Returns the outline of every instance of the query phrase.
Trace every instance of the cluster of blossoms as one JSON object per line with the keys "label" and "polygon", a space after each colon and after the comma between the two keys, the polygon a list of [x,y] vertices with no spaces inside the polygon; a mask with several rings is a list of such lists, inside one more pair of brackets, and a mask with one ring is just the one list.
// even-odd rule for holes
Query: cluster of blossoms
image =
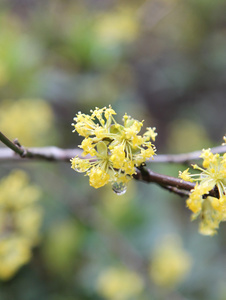
{"label": "cluster of blossoms", "polygon": [[[190,195],[187,201],[187,205],[189,209],[193,212],[192,219],[196,219],[199,215],[201,220],[199,229],[201,233],[207,235],[211,235],[215,234],[220,222],[226,220],[226,153],[222,157],[218,154],[213,154],[210,149],[203,150],[203,151],[200,157],[203,158],[203,168],[196,165],[198,164],[192,165],[193,169],[201,171],[201,173],[195,174],[190,174],[188,168],[184,171],[179,173],[180,178],[186,181],[196,182],[195,188],[192,190]],[[209,193],[212,189],[216,189],[216,197],[210,196]]]}
{"label": "cluster of blossoms", "polygon": [[138,135],[144,123],[136,120],[126,114],[122,117],[125,124],[121,125],[116,122],[113,116],[117,113],[110,107],[96,108],[93,112],[91,109],[91,115],[83,114],[80,111],[73,120],[77,123],[73,123],[74,129],[80,135],[84,137],[84,139],[79,147],[83,149],[82,157],[87,155],[91,156],[83,160],[77,156],[71,160],[72,168],[79,172],[85,172],[89,177],[90,185],[96,188],[101,187],[110,182],[113,186],[113,190],[119,194],[126,192],[126,184],[136,172],[136,167],[141,165],[148,159],[154,156],[155,152],[155,147],[150,140],[155,141],[156,134],[155,129],[149,127],[143,135]]}
{"label": "cluster of blossoms", "polygon": [[18,170],[13,170],[9,176],[3,178],[0,182],[0,188],[1,192],[0,197],[0,278],[4,280],[10,279],[15,274],[19,268],[30,260],[31,256],[32,247],[38,243],[39,239],[39,231],[42,219],[42,211],[40,207],[36,202],[39,199],[41,192],[39,188],[33,185],[29,184],[29,180],[27,175],[25,172]]}

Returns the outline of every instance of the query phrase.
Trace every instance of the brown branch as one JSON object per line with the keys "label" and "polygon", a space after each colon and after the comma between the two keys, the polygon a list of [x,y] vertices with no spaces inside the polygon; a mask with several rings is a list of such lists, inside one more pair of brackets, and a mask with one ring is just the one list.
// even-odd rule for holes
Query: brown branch
{"label": "brown branch", "polygon": [[134,178],[140,180],[150,183],[152,182],[155,183],[166,186],[167,185],[176,187],[182,189],[186,190],[190,190],[194,188],[195,184],[191,182],[185,181],[181,179],[165,175],[160,174],[152,171],[149,169],[143,168],[139,168],[136,175],[134,175]]}
{"label": "brown branch", "polygon": [[33,148],[26,148],[26,151],[23,156],[18,155],[13,151],[10,149],[4,148],[0,148],[0,162],[9,161],[15,161],[36,160],[42,160],[54,162],[59,161],[69,162],[71,158],[75,157],[77,155],[82,158],[81,153],[82,155],[82,151],[79,149],[63,149],[53,146],[49,146],[51,147]]}
{"label": "brown branch", "polygon": [[[185,190],[184,195],[187,195],[186,191],[190,191],[195,188],[195,183],[189,182],[175,177],[164,175],[154,172],[149,169],[147,169],[142,167],[137,169],[137,173],[133,176],[135,179],[149,183],[155,183],[167,189],[170,189],[172,192],[177,193],[181,196]],[[209,193],[208,195],[219,198],[219,195],[217,190],[216,189],[212,189]]]}
{"label": "brown branch", "polygon": [[[4,134],[0,132],[0,139],[9,149],[0,149],[0,161],[15,160],[27,159],[31,159],[51,161],[65,161],[69,162],[69,160],[77,155],[81,158],[82,150],[76,149],[61,149],[57,147],[29,148],[26,149],[17,142],[11,142]],[[156,183],[161,186],[171,191],[180,195],[187,195],[187,192],[195,188],[195,184],[190,182],[184,181],[181,179],[169,176],[156,173],[148,169],[142,167],[137,169],[137,174],[134,175],[134,178],[138,180],[143,181],[150,183]],[[183,163],[200,158],[201,151],[196,151],[194,152],[176,155],[157,155],[153,161],[154,162],[166,162]],[[217,147],[211,149],[213,153],[222,153],[226,152],[226,145]],[[211,190],[209,195],[216,197],[220,196],[216,190]]]}
{"label": "brown branch", "polygon": [[161,187],[169,191],[178,195],[182,197],[189,197],[190,193],[190,191],[184,190],[182,190],[176,187],[171,186],[167,186],[161,185]]}
{"label": "brown branch", "polygon": [[77,149],[62,149],[54,146],[38,148],[25,148],[19,144],[20,143],[16,140],[15,142],[10,141],[1,131],[0,133],[0,141],[8,147],[9,148],[0,148],[0,161],[21,161],[21,159],[33,159],[37,160],[56,161],[70,161],[71,158],[76,156],[77,154],[80,158],[83,150]]}
{"label": "brown branch", "polygon": [[23,157],[25,152],[23,148],[22,150],[22,147],[17,144],[12,142],[1,132],[0,133],[0,139],[2,142],[4,144],[9,148],[22,157]]}

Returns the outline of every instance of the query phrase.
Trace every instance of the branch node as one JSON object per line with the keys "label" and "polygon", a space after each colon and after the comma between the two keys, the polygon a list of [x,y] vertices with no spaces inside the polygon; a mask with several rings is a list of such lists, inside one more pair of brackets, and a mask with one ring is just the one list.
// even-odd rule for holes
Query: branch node
{"label": "branch node", "polygon": [[28,153],[27,149],[22,146],[18,139],[19,138],[17,138],[13,140],[13,143],[21,150],[23,151],[18,155],[21,155],[19,156],[23,158],[27,157]]}
{"label": "branch node", "polygon": [[23,158],[26,157],[28,153],[28,152],[25,148],[21,147],[21,151],[22,150],[24,151],[19,155]]}
{"label": "branch node", "polygon": [[15,138],[13,141],[14,144],[19,147],[22,148],[22,146],[19,141],[18,138]]}

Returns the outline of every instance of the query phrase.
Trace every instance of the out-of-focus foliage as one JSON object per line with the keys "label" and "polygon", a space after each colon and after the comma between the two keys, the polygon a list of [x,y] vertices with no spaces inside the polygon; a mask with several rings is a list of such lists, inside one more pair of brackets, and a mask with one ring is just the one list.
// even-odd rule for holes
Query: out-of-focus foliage
{"label": "out-of-focus foliage", "polygon": [[1,12],[0,19],[0,66],[0,78],[1,94],[8,98],[9,97],[23,94],[25,90],[29,89],[30,85],[32,85],[32,76],[40,63],[41,55],[41,50],[38,41],[30,35],[24,31],[23,25],[19,18],[13,15],[6,13]]}
{"label": "out-of-focus foliage", "polygon": [[[95,0],[58,0],[54,1],[46,0],[1,0],[0,8],[0,130],[13,140],[17,138],[25,147],[54,145],[65,148],[75,148],[82,140],[72,133],[71,123],[78,110],[88,114],[90,109],[112,105],[120,120],[125,112],[139,120],[145,120],[145,125],[157,128],[158,136],[156,140],[157,154],[192,151],[220,144],[225,131],[226,57],[225,27],[226,21],[226,2],[222,0],[213,1],[193,0],[182,1],[176,0]],[[225,300],[225,264],[225,224],[221,225],[218,235],[210,238],[202,236],[197,232],[197,222],[190,222],[190,213],[186,207],[185,200],[154,185],[130,181],[127,193],[119,197],[107,187],[95,190],[87,184],[87,179],[74,172],[67,163],[34,162],[1,163],[0,177],[5,180],[13,167],[25,169],[34,184],[42,189],[41,203],[45,212],[41,232],[42,238],[32,252],[26,250],[24,241],[15,237],[0,252],[9,258],[7,270],[11,279],[0,282],[0,299],[35,300],[103,300],[109,297],[106,292],[132,277],[142,281],[142,290],[136,289],[137,283],[127,288],[127,298],[143,300],[180,299],[209,300]],[[160,287],[150,275],[149,269],[155,261],[149,257],[154,254],[160,242],[167,234],[179,236],[183,247],[178,249],[176,241],[165,247],[164,259],[158,258],[159,266],[172,254],[170,265],[175,279],[170,289]],[[178,176],[178,171],[188,167],[153,163],[147,166],[160,173]],[[31,234],[36,210],[20,218],[24,232]],[[117,270],[116,277],[103,280],[101,290],[98,278],[103,274],[108,275],[110,270]],[[186,267],[185,257],[194,262],[186,277]],[[165,268],[159,278],[168,282]],[[21,193],[16,193],[17,203]],[[33,194],[29,193],[28,199],[32,200]],[[12,192],[11,185],[6,192]],[[5,236],[1,236],[2,246]],[[181,259],[180,267],[175,267]],[[27,212],[30,208],[31,204],[26,207]]]}
{"label": "out-of-focus foliage", "polygon": [[77,253],[80,246],[81,238],[81,232],[78,228],[77,224],[73,220],[68,219],[58,222],[56,222],[48,228],[45,239],[46,241],[43,248],[43,256],[45,260],[46,267],[48,268],[50,272],[55,273],[60,275],[58,276],[68,276],[73,273],[74,269],[74,265],[73,261],[76,261],[77,257]]}

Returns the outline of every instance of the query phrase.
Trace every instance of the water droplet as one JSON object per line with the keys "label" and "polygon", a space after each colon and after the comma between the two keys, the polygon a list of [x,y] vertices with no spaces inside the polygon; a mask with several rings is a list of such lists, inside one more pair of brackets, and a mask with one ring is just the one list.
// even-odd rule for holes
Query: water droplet
{"label": "water droplet", "polygon": [[126,193],[127,189],[127,185],[125,183],[121,182],[114,182],[112,185],[112,190],[118,195],[122,195]]}
{"label": "water droplet", "polygon": [[88,165],[87,167],[83,166],[82,167],[78,166],[77,166],[73,168],[76,172],[81,173],[87,172],[88,168],[89,169]]}

